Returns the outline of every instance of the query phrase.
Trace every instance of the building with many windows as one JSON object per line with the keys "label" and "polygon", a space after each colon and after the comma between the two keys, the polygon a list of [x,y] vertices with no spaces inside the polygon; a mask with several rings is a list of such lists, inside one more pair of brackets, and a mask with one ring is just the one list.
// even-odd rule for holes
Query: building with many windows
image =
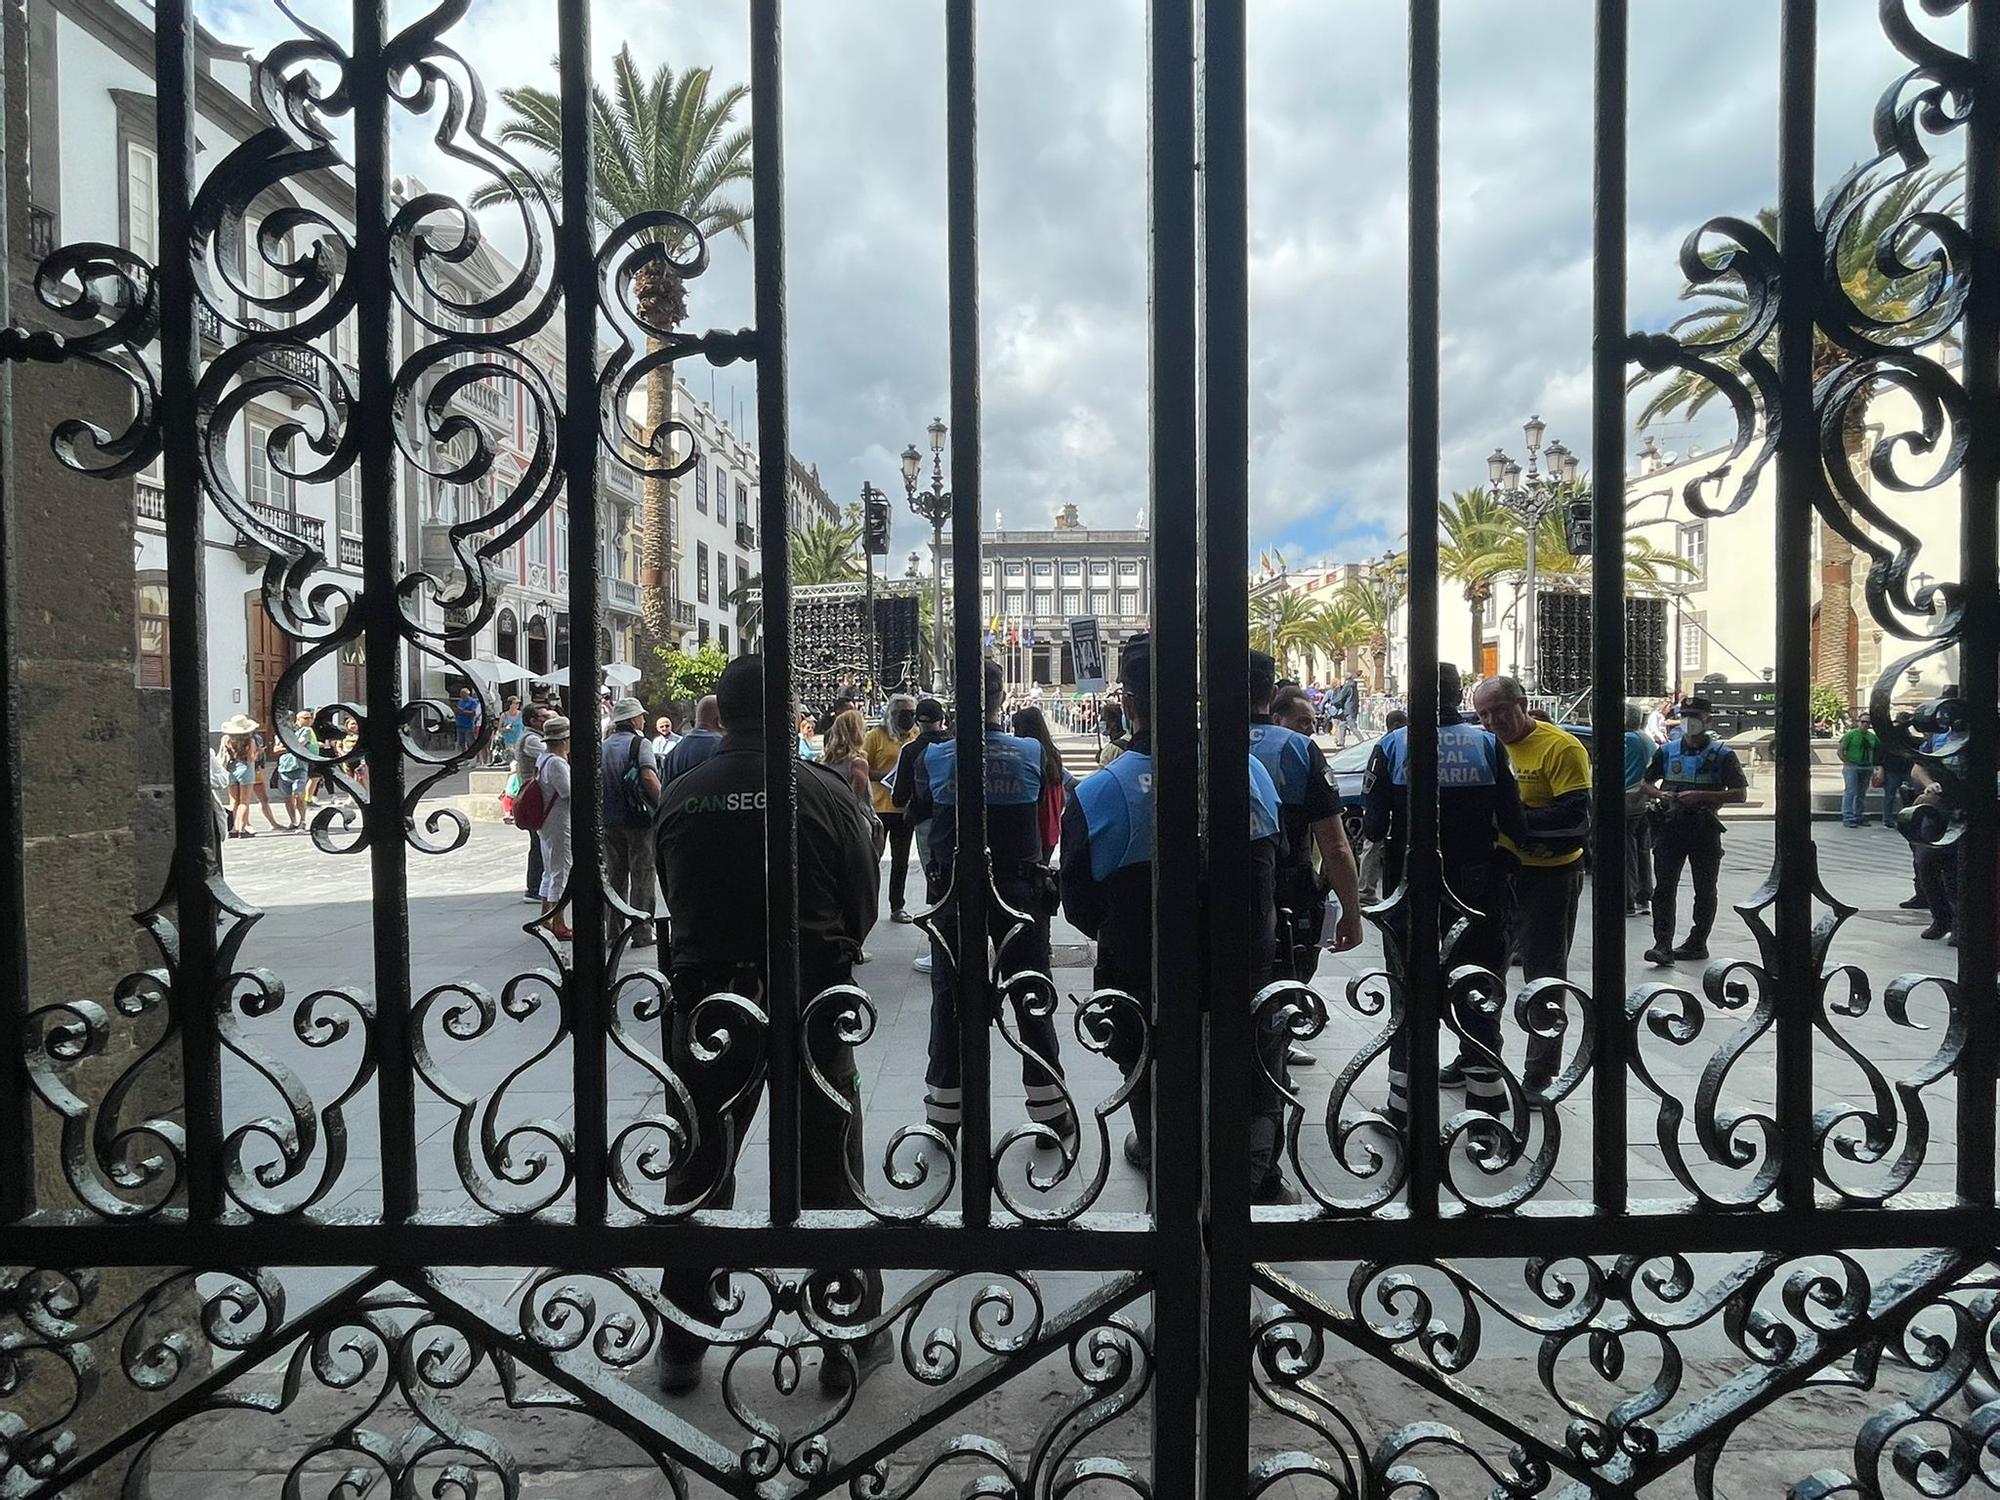
{"label": "building with many windows", "polygon": [[[1084,526],[1075,505],[1064,505],[1047,530],[991,530],[981,536],[982,612],[1003,655],[1014,658],[1013,673],[1020,682],[1073,690],[1075,679],[1067,634],[1071,618],[1096,617],[1106,648],[1107,671],[1115,679],[1119,645],[1145,629],[1151,616],[1150,533],[1146,528],[1107,529]],[[948,551],[943,563],[950,584],[952,560]]]}

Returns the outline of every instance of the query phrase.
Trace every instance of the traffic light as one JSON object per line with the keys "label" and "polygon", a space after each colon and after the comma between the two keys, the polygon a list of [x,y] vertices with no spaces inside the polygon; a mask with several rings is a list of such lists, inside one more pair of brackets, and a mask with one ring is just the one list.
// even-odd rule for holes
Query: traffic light
{"label": "traffic light", "polygon": [[864,548],[867,555],[881,557],[889,553],[890,512],[887,494],[869,486],[864,496]]}

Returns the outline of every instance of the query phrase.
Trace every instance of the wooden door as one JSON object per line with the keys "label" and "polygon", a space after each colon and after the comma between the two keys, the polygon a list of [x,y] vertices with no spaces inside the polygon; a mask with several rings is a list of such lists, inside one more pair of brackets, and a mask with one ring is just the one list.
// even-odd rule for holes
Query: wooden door
{"label": "wooden door", "polygon": [[1484,678],[1498,676],[1498,642],[1485,642],[1481,648],[1479,675]]}
{"label": "wooden door", "polygon": [[268,730],[274,719],[274,697],[281,677],[290,660],[291,641],[272,620],[259,595],[251,595],[247,601],[248,623],[248,699],[245,711]]}

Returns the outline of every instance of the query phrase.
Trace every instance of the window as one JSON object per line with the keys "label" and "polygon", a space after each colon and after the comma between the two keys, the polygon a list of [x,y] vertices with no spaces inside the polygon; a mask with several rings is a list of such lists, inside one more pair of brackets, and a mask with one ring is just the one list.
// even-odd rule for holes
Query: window
{"label": "window", "polygon": [[546,565],[548,558],[548,543],[545,521],[538,521],[527,533],[528,550],[527,554],[530,565]]}
{"label": "window", "polygon": [[266,423],[252,421],[246,425],[247,444],[246,467],[248,497],[252,504],[288,511],[292,509],[291,479],[276,468],[271,459],[270,444],[275,429]]}
{"label": "window", "polygon": [[168,590],[163,574],[150,579],[143,579],[136,584],[136,606],[138,637],[138,686],[143,687],[164,687],[168,680],[168,653],[169,631]]}
{"label": "window", "polygon": [[729,560],[727,556],[718,550],[716,557],[716,587],[718,604],[727,602],[729,590],[729,581],[728,574]]}
{"label": "window", "polygon": [[1033,566],[1033,576],[1038,579],[1051,578],[1053,570],[1052,564],[1048,562],[1035,562]]}
{"label": "window", "polygon": [[1108,615],[1110,607],[1110,596],[1108,592],[1100,591],[1092,591],[1089,596],[1091,613],[1096,616],[1101,617]]}
{"label": "window", "polygon": [[556,538],[558,575],[564,577],[568,575],[570,564],[568,512],[566,507],[559,507],[556,513]]}
{"label": "window", "polygon": [[1123,561],[1118,564],[1118,572],[1121,577],[1137,577],[1139,570],[1139,564],[1135,561]]}
{"label": "window", "polygon": [[1020,562],[1008,562],[1005,566],[1005,576],[1010,579],[1021,578],[1024,574],[1024,564]]}
{"label": "window", "polygon": [[1081,563],[1076,561],[1066,561],[1061,564],[1061,575],[1066,579],[1073,579],[1081,576]]}
{"label": "window", "polygon": [[1693,567],[1695,577],[1706,573],[1707,546],[1707,529],[1705,523],[1683,524],[1679,529],[1679,555]]}
{"label": "window", "polygon": [[351,367],[357,363],[358,353],[358,334],[355,315],[351,313],[335,327],[335,356],[338,361]]}
{"label": "window", "polygon": [[723,654],[727,655],[729,651],[729,627],[725,624],[718,624],[716,634],[718,647]]}
{"label": "window", "polygon": [[363,533],[357,473],[351,466],[335,478],[336,523],[339,534],[358,537]]}
{"label": "window", "polygon": [[1702,668],[1703,637],[1700,623],[1692,618],[1684,618],[1680,628],[1679,657],[1679,672],[1684,673],[1698,673]]}
{"label": "window", "polygon": [[746,588],[748,584],[748,573],[747,568],[743,560],[739,558],[735,565],[735,581],[738,591]]}
{"label": "window", "polygon": [[126,144],[126,176],[127,248],[141,259],[150,263],[158,260],[158,163],[154,149],[129,140]]}
{"label": "window", "polygon": [[726,524],[726,499],[728,492],[726,471],[719,463],[714,470],[715,513],[719,523]]}
{"label": "window", "polygon": [[1042,590],[1037,590],[1034,595],[1034,612],[1036,617],[1041,618],[1049,617],[1053,614],[1054,604],[1054,597],[1052,591]]}
{"label": "window", "polygon": [[1089,566],[1090,577],[1095,578],[1108,577],[1110,570],[1108,562],[1094,561]]}
{"label": "window", "polygon": [[981,563],[981,570],[982,576],[990,578],[993,573],[993,563],[989,560]]}
{"label": "window", "polygon": [[1487,628],[1496,628],[1498,623],[1498,598],[1496,593],[1489,588],[1482,606],[1482,627]]}
{"label": "window", "polygon": [[1119,612],[1121,616],[1128,619],[1137,617],[1139,613],[1138,592],[1131,590],[1122,590],[1119,594]]}
{"label": "window", "polygon": [[694,450],[695,504],[698,511],[703,514],[707,514],[708,504],[708,484],[706,467],[701,461],[699,450]]}
{"label": "window", "polygon": [[1080,592],[1072,590],[1065,590],[1062,594],[1062,608],[1065,615],[1071,617],[1080,616],[1082,597]]}
{"label": "window", "polygon": [[1006,595],[1006,612],[1009,616],[1018,617],[1024,613],[1025,605],[1025,595],[1020,591],[1009,591]]}
{"label": "window", "polygon": [[739,526],[747,526],[749,517],[748,512],[749,502],[747,486],[739,482],[736,487],[736,521]]}
{"label": "window", "polygon": [[706,543],[697,543],[697,556],[696,563],[698,600],[705,603],[710,600],[708,566],[709,550]]}
{"label": "window", "polygon": [[[711,631],[710,622],[705,619],[698,621],[698,645],[704,647],[709,644]],[[705,586],[702,597],[706,598]]]}

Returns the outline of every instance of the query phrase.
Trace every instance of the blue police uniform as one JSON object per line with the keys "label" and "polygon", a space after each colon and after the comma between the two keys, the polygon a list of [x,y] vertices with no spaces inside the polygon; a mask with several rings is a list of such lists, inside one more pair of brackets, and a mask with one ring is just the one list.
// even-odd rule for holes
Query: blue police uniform
{"label": "blue police uniform", "polygon": [[[999,903],[1031,918],[1023,925],[989,898],[987,905],[988,935],[996,948],[998,984],[1019,973],[1050,973],[1049,902],[1038,815],[1043,786],[1040,742],[989,727],[984,734],[987,841]],[[931,1124],[954,1131],[962,1118],[960,1040],[953,963],[934,938],[931,971],[932,1004],[925,1115]],[[933,891],[945,889],[956,858],[958,806],[958,747],[955,737],[928,745],[917,760],[917,786],[912,802],[912,821],[930,820],[926,864]],[[1075,1126],[1061,1087],[1060,1041],[1053,1016],[1028,1014],[1019,991],[1010,995],[1023,1044],[1049,1066],[1023,1058],[1022,1075],[1029,1119],[1068,1131]],[[949,901],[934,920],[938,931],[957,948],[957,922]]]}
{"label": "blue police uniform", "polygon": [[[1655,832],[1652,914],[1655,951],[1672,949],[1677,913],[1678,888],[1684,865],[1691,871],[1693,887],[1691,926],[1686,948],[1703,950],[1719,909],[1719,872],[1723,854],[1721,818],[1712,806],[1682,808],[1675,805]],[[1660,782],[1669,790],[1720,791],[1748,785],[1738,758],[1726,743],[1709,735],[1698,749],[1687,746],[1684,736],[1676,735],[1656,751],[1646,780]]]}
{"label": "blue police uniform", "polygon": [[[1116,761],[1078,782],[1063,816],[1061,872],[1063,910],[1070,921],[1098,944],[1093,985],[1129,992],[1152,1012],[1152,881],[1154,789],[1150,734],[1142,730]],[[1252,875],[1252,964],[1248,992],[1253,994],[1271,979],[1276,950],[1275,875],[1284,835],[1277,785],[1254,756],[1249,760]],[[1252,1183],[1264,1183],[1276,1170],[1281,1132],[1280,1098],[1271,1079],[1282,1075],[1285,1031],[1277,1025],[1258,1037],[1259,1065],[1252,1068]],[[1143,1050],[1144,1034],[1124,1011],[1115,1011],[1106,1054],[1129,1076]],[[1129,1100],[1140,1157],[1149,1157],[1152,1120],[1150,1076],[1139,1080]]]}
{"label": "blue police uniform", "polygon": [[1252,759],[1268,773],[1278,800],[1285,843],[1277,871],[1276,892],[1280,929],[1278,971],[1301,980],[1310,980],[1317,962],[1319,933],[1325,905],[1311,861],[1312,829],[1317,822],[1341,816],[1340,798],[1323,751],[1308,737],[1253,713],[1249,731]]}
{"label": "blue police uniform", "polygon": [[[1439,727],[1436,778],[1440,805],[1439,844],[1447,893],[1440,911],[1441,934],[1464,921],[1444,959],[1444,969],[1475,964],[1503,984],[1507,966],[1507,928],[1511,904],[1510,872],[1513,861],[1500,842],[1504,836],[1524,843],[1527,835],[1517,787],[1505,750],[1494,735],[1451,714]],[[1385,889],[1393,889],[1401,882],[1408,834],[1408,798],[1412,766],[1407,729],[1399,728],[1384,736],[1377,750],[1377,772],[1367,791],[1363,827],[1369,838],[1386,839]],[[1458,1006],[1455,1013],[1459,1030],[1492,1054],[1463,1050],[1456,1066],[1463,1079],[1470,1107],[1496,1112],[1504,1107],[1505,1091],[1497,1061],[1502,1045],[1499,1017],[1472,1006]],[[1389,1112],[1393,1118],[1407,1110],[1407,1039],[1400,1032],[1392,1043],[1389,1065]],[[1390,964],[1400,971],[1406,961],[1409,911],[1407,902],[1399,902],[1386,914]]]}

